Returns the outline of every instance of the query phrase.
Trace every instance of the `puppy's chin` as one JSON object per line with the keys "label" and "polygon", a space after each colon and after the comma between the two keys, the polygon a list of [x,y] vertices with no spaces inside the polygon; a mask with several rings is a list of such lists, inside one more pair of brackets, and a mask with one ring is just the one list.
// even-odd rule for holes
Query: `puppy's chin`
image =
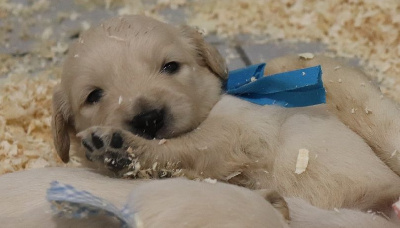
{"label": "puppy's chin", "polygon": [[189,131],[190,130],[181,132],[172,130],[171,130],[167,127],[160,129],[157,133],[154,138],[159,139],[167,139],[176,137]]}
{"label": "puppy's chin", "polygon": [[189,132],[196,130],[199,126],[201,124],[202,120],[190,119],[190,122],[186,123],[187,124],[179,123],[175,124],[173,120],[168,122],[165,126],[158,131],[157,132],[154,138],[159,139],[168,139],[178,137]]}
{"label": "puppy's chin", "polygon": [[148,135],[150,134],[146,134],[130,129],[129,131],[133,134],[149,140],[156,139],[168,139],[172,138],[177,137],[185,133],[189,132],[194,129],[190,128],[191,129],[176,131],[178,130],[173,130],[173,128],[167,127],[163,127],[154,134]]}

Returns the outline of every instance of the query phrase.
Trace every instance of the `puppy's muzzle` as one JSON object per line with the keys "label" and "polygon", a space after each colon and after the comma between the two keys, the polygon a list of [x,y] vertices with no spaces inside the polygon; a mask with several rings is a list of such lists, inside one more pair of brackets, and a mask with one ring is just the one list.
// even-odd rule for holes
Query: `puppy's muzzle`
{"label": "puppy's muzzle", "polygon": [[156,109],[148,111],[136,115],[130,123],[130,125],[134,133],[138,134],[143,137],[146,138],[151,139],[155,138],[158,131],[159,130],[164,126],[164,122],[165,112],[163,109],[159,110]]}

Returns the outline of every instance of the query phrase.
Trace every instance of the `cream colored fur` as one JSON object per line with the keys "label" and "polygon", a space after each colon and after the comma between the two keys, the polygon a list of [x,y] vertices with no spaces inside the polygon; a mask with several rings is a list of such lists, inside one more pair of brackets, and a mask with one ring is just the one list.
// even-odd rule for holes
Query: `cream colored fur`
{"label": "cream colored fur", "polygon": [[375,213],[364,213],[359,211],[347,209],[324,210],[312,206],[303,200],[298,198],[285,198],[289,206],[291,217],[290,228],[355,228],[359,227],[378,228],[394,228],[400,226],[387,221],[386,219]]}
{"label": "cream colored fur", "polygon": [[288,215],[282,208],[287,208],[286,203],[281,197],[271,190],[261,190],[256,193],[240,187],[219,183],[215,184],[178,179],[170,179],[159,181],[148,181],[116,179],[103,176],[93,172],[92,170],[79,168],[44,168],[7,174],[0,177],[0,219],[2,228],[44,227],[48,228],[77,227],[119,227],[118,223],[106,216],[94,217],[87,219],[63,219],[53,215],[49,203],[46,199],[46,191],[50,186],[50,182],[56,180],[62,183],[69,184],[81,190],[85,190],[109,201],[121,209],[127,202],[131,211],[137,212],[136,221],[129,221],[137,225],[142,224],[144,228],[161,227],[232,227],[277,228],[281,227],[304,228],[322,227],[331,228],[335,227],[350,228],[354,227],[377,228],[386,228],[397,227],[379,216],[346,209],[336,211],[322,210],[312,206],[303,200],[294,198],[286,198],[290,212],[290,220],[288,224],[279,212]]}
{"label": "cream colored fur", "polygon": [[[380,92],[369,81],[364,74],[333,59],[318,56],[311,60],[303,60],[296,56],[283,57],[269,62],[266,69],[268,74],[321,64],[323,72],[323,79],[327,92],[327,104],[301,108],[284,108],[276,106],[259,106],[222,93],[220,80],[226,79],[225,65],[221,56],[192,29],[185,27],[177,28],[142,16],[127,16],[112,19],[99,26],[88,31],[74,44],[66,61],[60,86],[55,91],[53,124],[55,144],[62,159],[68,161],[69,147],[68,128],[85,140],[90,140],[93,133],[99,136],[108,144],[113,133],[121,133],[125,150],[129,145],[143,168],[151,167],[155,161],[162,167],[171,164],[198,176],[213,178],[252,189],[273,188],[286,197],[299,197],[318,207],[326,209],[347,208],[365,211],[378,210],[389,214],[391,205],[400,195],[400,172],[398,155],[391,156],[395,150],[400,150],[398,141],[400,137],[399,112],[394,104],[381,96]],[[131,133],[125,122],[142,111],[144,107],[158,108],[167,107],[168,111],[165,126],[155,136],[159,139],[166,138],[167,142],[160,145],[158,140],[148,140]],[[297,155],[300,148],[310,150],[310,160],[306,171],[300,175],[294,173]],[[94,88],[102,88],[106,93],[98,103],[89,106],[83,102]],[[181,62],[181,70],[172,76],[160,73],[163,64],[169,61]],[[237,172],[241,174],[227,180],[229,176]],[[102,155],[100,149],[93,154]]]}
{"label": "cream colored fur", "polygon": [[76,189],[85,190],[111,202],[120,208],[125,204],[127,197],[134,187],[145,181],[128,181],[120,179],[114,179],[92,172],[87,169],[75,168],[59,168],[48,168],[23,171],[2,175],[0,178],[0,215],[1,227],[8,228],[46,227],[117,227],[118,224],[106,217],[95,217],[88,219],[81,220],[59,219],[55,216],[53,216],[50,203],[46,199],[46,192],[52,181],[58,181],[61,183],[73,185]]}
{"label": "cream colored fur", "polygon": [[[119,223],[107,216],[90,217],[86,219],[64,219],[53,215],[49,203],[46,199],[46,191],[50,186],[50,182],[56,180],[62,183],[71,185],[80,190],[85,190],[95,195],[105,199],[122,209],[124,205],[128,203],[128,207],[138,214],[129,222],[132,226],[149,228],[155,227],[259,227],[284,228],[288,226],[282,215],[266,200],[260,195],[241,187],[220,183],[215,184],[178,179],[171,179],[159,181],[149,181],[114,179],[97,174],[87,169],[73,168],[44,168],[7,174],[0,177],[0,219],[2,228],[50,227],[119,227]],[[271,196],[276,199],[272,191],[263,197]]]}

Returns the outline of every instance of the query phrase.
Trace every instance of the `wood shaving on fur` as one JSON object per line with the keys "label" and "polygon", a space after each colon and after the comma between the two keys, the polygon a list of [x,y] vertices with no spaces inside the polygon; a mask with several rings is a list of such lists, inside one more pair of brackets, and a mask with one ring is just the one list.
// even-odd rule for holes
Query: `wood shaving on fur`
{"label": "wood shaving on fur", "polygon": [[394,210],[396,215],[400,218],[400,198],[397,202],[392,205],[392,206]]}
{"label": "wood shaving on fur", "polygon": [[168,141],[166,139],[162,139],[157,143],[160,145],[162,145],[166,143]]}
{"label": "wood shaving on fur", "polygon": [[300,174],[306,171],[307,165],[308,167],[309,155],[309,151],[306,149],[300,149],[298,155],[297,159],[295,172],[296,174]]}
{"label": "wood shaving on fur", "polygon": [[[160,165],[156,162],[152,164],[151,168],[145,168],[139,163],[137,158],[131,157],[132,162],[129,164],[125,170],[121,171],[120,175],[124,178],[127,179],[138,179],[136,178],[145,179],[151,179],[155,178],[158,179],[174,177],[179,177],[184,176],[184,174],[182,170],[177,168],[177,164],[167,163],[166,165],[162,166]],[[127,151],[128,152],[133,150],[129,147]]]}
{"label": "wood shaving on fur", "polygon": [[207,182],[208,183],[213,184],[217,183],[217,180],[215,179],[210,178],[207,178],[203,179],[203,182]]}
{"label": "wood shaving on fur", "polygon": [[226,177],[225,180],[228,181],[233,178],[241,174],[243,172],[239,171],[235,171],[237,172],[234,172]]}

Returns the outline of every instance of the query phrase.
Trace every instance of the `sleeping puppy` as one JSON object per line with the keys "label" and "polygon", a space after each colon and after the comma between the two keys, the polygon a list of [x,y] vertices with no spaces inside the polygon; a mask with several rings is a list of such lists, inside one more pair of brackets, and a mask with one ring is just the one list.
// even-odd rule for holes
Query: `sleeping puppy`
{"label": "sleeping puppy", "polygon": [[[46,227],[50,228],[55,227],[120,227],[119,222],[107,215],[92,216],[82,219],[70,219],[53,215],[50,204],[46,199],[46,191],[50,186],[51,181],[57,180],[61,183],[68,184],[80,190],[85,190],[112,203],[119,208],[123,208],[126,203],[130,211],[135,213],[129,223],[135,227],[265,227],[282,228],[289,227],[293,228],[310,227],[332,227],[351,228],[355,227],[376,228],[388,228],[397,226],[378,216],[347,209],[336,211],[322,210],[312,206],[303,200],[295,198],[288,198],[284,199],[274,191],[263,189],[256,192],[237,186],[220,183],[209,183],[179,179],[153,180],[129,180],[110,178],[87,169],[79,168],[65,168],[57,167],[28,170],[7,174],[0,176],[0,219],[2,228]],[[289,215],[290,210],[290,222],[285,221]]]}
{"label": "sleeping puppy", "polygon": [[[53,130],[55,145],[59,155],[64,162],[68,162],[70,145],[69,131],[79,136],[82,146],[82,153],[91,161],[101,164],[116,173],[124,172],[133,159],[143,168],[151,168],[155,163],[160,167],[172,166],[198,176],[213,178],[252,189],[272,188],[287,197],[299,197],[318,207],[326,209],[347,208],[389,212],[390,206],[400,195],[400,161],[394,150],[400,151],[399,113],[394,104],[382,97],[378,91],[361,72],[347,67],[331,59],[322,57],[306,60],[291,56],[277,59],[268,63],[267,74],[322,64],[323,79],[327,92],[327,104],[301,108],[284,108],[276,106],[259,106],[226,94],[221,88],[228,75],[223,58],[213,47],[206,43],[197,31],[186,26],[176,27],[142,16],[125,16],[111,19],[85,32],[71,48],[64,66],[61,83],[54,91],[54,103]],[[303,174],[294,173],[299,149],[309,149],[309,165]]]}
{"label": "sleeping puppy", "polygon": [[[242,187],[221,183],[210,183],[180,179],[173,179],[146,181],[135,181],[111,178],[95,173],[88,169],[76,168],[56,168],[36,169],[8,174],[0,176],[0,219],[2,228],[44,227],[48,228],[55,227],[120,227],[119,221],[108,215],[89,216],[83,219],[69,219],[65,217],[53,215],[50,204],[46,199],[46,191],[50,186],[50,182],[56,180],[64,184],[69,184],[79,190],[85,190],[110,202],[121,209],[127,204],[131,217],[127,220],[132,227],[226,227],[275,227],[287,228],[288,208],[284,199],[274,191],[268,190],[260,190],[258,194]],[[382,225],[386,222],[379,221],[375,225]]]}

